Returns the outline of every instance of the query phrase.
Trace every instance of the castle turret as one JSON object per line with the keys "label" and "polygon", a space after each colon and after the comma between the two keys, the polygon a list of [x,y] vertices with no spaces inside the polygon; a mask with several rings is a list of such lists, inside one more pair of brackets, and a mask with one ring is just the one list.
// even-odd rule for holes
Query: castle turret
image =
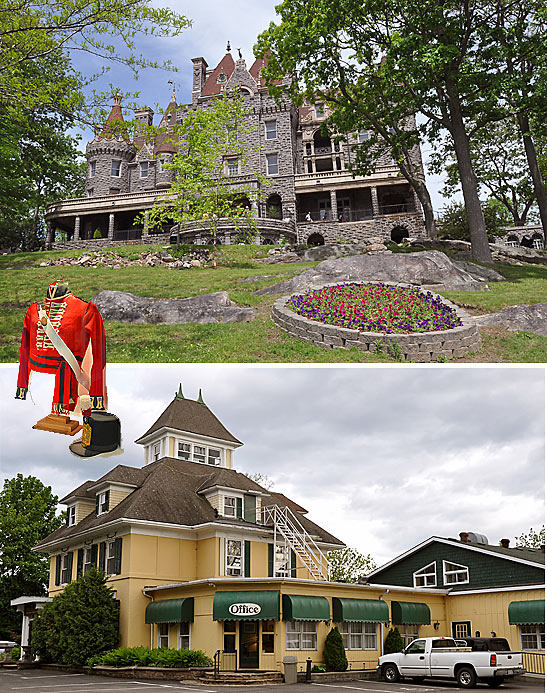
{"label": "castle turret", "polygon": [[96,133],[94,139],[86,146],[86,153],[88,164],[86,175],[86,196],[92,197],[129,192],[128,163],[134,159],[136,151],[134,144],[130,142],[126,132],[119,126],[124,120],[121,105],[121,96],[115,95],[112,109],[102,129]]}

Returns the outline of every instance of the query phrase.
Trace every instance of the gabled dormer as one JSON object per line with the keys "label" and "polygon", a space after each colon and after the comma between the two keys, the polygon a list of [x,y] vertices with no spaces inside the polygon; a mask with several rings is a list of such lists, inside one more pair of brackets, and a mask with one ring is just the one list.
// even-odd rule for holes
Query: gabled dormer
{"label": "gabled dormer", "polygon": [[269,495],[253,489],[241,489],[222,485],[218,483],[213,484],[206,484],[204,488],[200,489],[198,493],[204,496],[214,509],[220,518],[235,519],[241,519],[248,522],[262,524],[262,499]]}
{"label": "gabled dormer", "polygon": [[205,404],[200,389],[197,401],[184,398],[181,385],[170,404],[145,434],[135,441],[144,446],[145,466],[166,457],[179,459],[213,467],[232,468],[232,453],[243,444],[231,434]]}
{"label": "gabled dormer", "polygon": [[94,511],[95,505],[93,494],[88,491],[88,487],[94,482],[87,481],[59,501],[67,506],[66,513],[66,526],[74,526]]}
{"label": "gabled dormer", "polygon": [[129,495],[138,486],[131,484],[105,479],[88,487],[88,491],[94,493],[95,497],[95,515],[102,515],[110,511]]}

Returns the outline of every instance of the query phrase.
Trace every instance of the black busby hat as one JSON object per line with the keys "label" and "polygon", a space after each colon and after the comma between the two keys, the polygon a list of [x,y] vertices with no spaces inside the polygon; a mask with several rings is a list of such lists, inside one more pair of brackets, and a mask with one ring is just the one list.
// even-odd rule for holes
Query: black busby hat
{"label": "black busby hat", "polygon": [[121,444],[121,426],[119,418],[113,414],[101,411],[95,411],[89,416],[83,419],[83,425],[82,438],[70,444],[69,449],[75,454],[81,457],[89,457],[111,452],[117,450]]}

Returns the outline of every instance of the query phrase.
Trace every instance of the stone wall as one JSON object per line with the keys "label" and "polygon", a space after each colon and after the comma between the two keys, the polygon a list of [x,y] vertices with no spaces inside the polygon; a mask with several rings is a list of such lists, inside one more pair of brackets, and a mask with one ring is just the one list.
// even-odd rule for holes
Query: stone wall
{"label": "stone wall", "polygon": [[398,334],[389,334],[366,332],[329,325],[300,316],[285,306],[290,296],[284,296],[274,303],[271,316],[274,323],[292,336],[312,343],[316,346],[329,349],[355,347],[364,352],[375,353],[379,350],[392,356],[408,362],[435,362],[441,359],[449,359],[463,356],[481,347],[481,339],[476,323],[465,311],[443,298],[443,303],[455,310],[462,322],[462,326],[447,330],[422,333]]}
{"label": "stone wall", "polygon": [[97,250],[119,246],[141,245],[162,244],[169,244],[169,233],[163,233],[165,234],[145,235],[138,239],[125,241],[109,239],[110,238],[93,239],[73,241],[64,241],[54,242],[51,247],[51,250],[70,250],[74,249]]}
{"label": "stone wall", "polygon": [[327,221],[306,223],[302,222],[297,223],[297,235],[299,243],[307,243],[308,238],[313,234],[319,234],[324,238],[325,243],[350,242],[359,242],[374,237],[379,237],[385,240],[391,240],[391,231],[396,227],[405,227],[410,237],[419,238],[426,237],[425,227],[422,215],[418,213],[403,213],[398,215],[379,216],[369,220],[354,222],[347,222]]}

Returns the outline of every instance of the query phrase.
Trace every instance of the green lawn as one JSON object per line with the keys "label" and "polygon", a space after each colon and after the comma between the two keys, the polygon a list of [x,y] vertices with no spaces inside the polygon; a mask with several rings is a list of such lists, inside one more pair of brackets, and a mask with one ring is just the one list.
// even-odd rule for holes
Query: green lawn
{"label": "green lawn", "polygon": [[[161,267],[94,268],[70,266],[40,267],[39,263],[52,257],[78,257],[83,251],[61,251],[0,256],[0,285],[2,292],[2,327],[0,335],[0,362],[18,362],[21,328],[27,306],[42,297],[48,284],[57,279],[67,280],[74,294],[87,301],[104,288],[126,291],[145,296],[181,298],[224,289],[237,304],[258,308],[259,316],[251,323],[196,325],[133,325],[106,321],[108,356],[110,362],[382,362],[391,362],[390,358],[381,354],[368,355],[355,350],[325,350],[288,336],[272,323],[269,316],[274,297],[253,295],[256,290],[288,278],[316,264],[312,262],[274,265],[264,265],[255,261],[256,257],[267,253],[268,248],[252,246],[223,246],[218,268],[194,268],[190,270],[171,270]],[[547,267],[496,267],[494,268],[508,278],[507,282],[490,284],[489,292],[446,292],[447,298],[470,309],[474,313],[492,312],[509,304],[547,302]],[[483,348],[478,352],[456,362],[544,362],[547,358],[547,338],[525,333],[514,333],[487,328],[482,330]],[[162,246],[128,246],[114,249],[118,254],[135,258],[147,248],[157,249]],[[258,275],[276,275],[263,281],[244,283],[239,280]]]}

